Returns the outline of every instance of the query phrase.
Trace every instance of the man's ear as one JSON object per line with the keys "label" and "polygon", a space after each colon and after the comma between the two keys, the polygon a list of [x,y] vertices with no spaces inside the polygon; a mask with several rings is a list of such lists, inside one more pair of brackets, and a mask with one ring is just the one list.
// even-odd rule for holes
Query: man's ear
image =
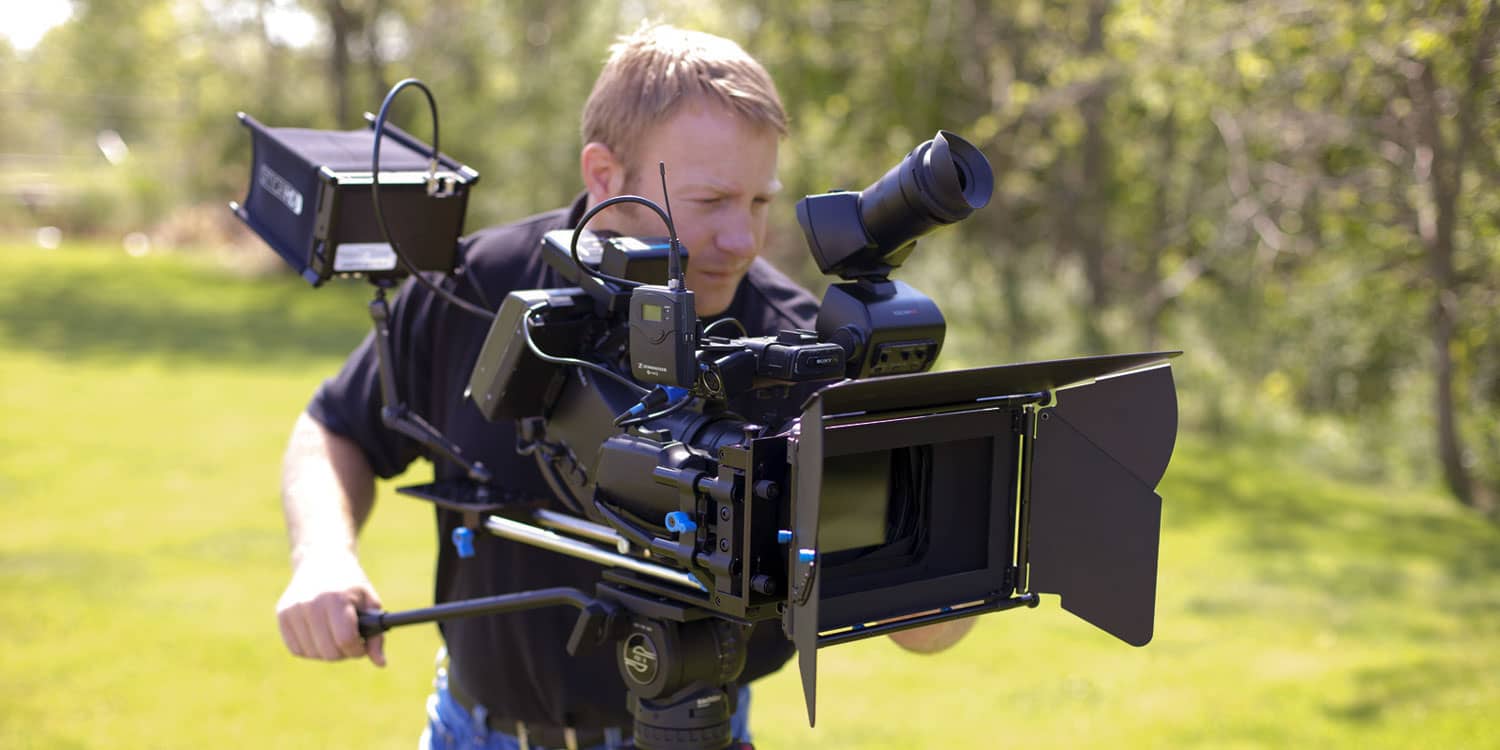
{"label": "man's ear", "polygon": [[625,167],[608,146],[598,142],[590,142],[583,147],[580,157],[581,176],[590,198],[590,204],[594,205],[610,197],[621,194],[625,181]]}

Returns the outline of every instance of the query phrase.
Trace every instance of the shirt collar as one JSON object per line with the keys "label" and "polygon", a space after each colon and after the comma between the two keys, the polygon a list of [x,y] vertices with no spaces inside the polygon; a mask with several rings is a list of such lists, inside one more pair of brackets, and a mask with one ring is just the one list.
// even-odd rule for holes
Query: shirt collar
{"label": "shirt collar", "polygon": [[588,194],[586,191],[580,193],[572,203],[569,209],[566,222],[566,227],[571,228],[576,227],[587,210],[588,202]]}

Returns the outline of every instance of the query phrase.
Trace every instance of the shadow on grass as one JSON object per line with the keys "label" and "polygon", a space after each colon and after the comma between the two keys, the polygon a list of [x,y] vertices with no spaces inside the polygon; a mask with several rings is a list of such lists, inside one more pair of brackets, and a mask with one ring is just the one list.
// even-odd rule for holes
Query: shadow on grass
{"label": "shadow on grass", "polygon": [[0,282],[0,340],[7,349],[40,351],[66,357],[117,360],[148,358],[242,366],[285,366],[295,362],[339,358],[351,351],[369,328],[365,303],[370,293],[356,283],[315,290],[289,274],[272,278],[242,279],[218,270],[180,262],[129,263],[100,257],[60,264],[32,265]]}
{"label": "shadow on grass", "polygon": [[1455,583],[1500,579],[1500,527],[1457,507],[1443,508],[1412,492],[1408,498],[1390,496],[1395,490],[1387,485],[1332,481],[1300,465],[1296,456],[1269,438],[1250,436],[1224,439],[1221,444],[1195,444],[1176,456],[1162,488],[1164,524],[1181,528],[1222,520],[1235,528],[1236,546],[1258,562],[1248,574],[1285,586],[1310,589],[1342,599],[1365,600],[1422,594],[1423,578],[1407,573],[1415,566],[1436,566],[1447,581]]}
{"label": "shadow on grass", "polygon": [[1489,678],[1486,665],[1476,663],[1461,663],[1456,661],[1429,659],[1420,662],[1358,670],[1354,675],[1355,695],[1349,700],[1324,705],[1323,712],[1334,720],[1357,724],[1373,724],[1386,719],[1389,713],[1401,713],[1409,709],[1463,702],[1481,683]]}

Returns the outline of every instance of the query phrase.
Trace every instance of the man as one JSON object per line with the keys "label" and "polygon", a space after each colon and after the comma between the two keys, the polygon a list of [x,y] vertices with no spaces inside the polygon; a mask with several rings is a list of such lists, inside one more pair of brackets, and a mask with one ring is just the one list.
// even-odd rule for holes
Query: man
{"label": "man", "polygon": [[[635,193],[662,202],[657,162],[665,162],[674,220],[690,256],[686,277],[701,318],[736,317],[754,336],[813,326],[816,300],[757,257],[765,240],[769,205],[778,188],[775,158],[787,121],[770,75],[735,43],[709,35],[660,26],[643,28],[616,43],[584,109],[580,163],[585,192],[571,207],[474,234],[462,243],[466,274],[445,280],[451,290],[470,299],[497,302],[512,290],[567,286],[542,260],[537,247],[544,232],[574,226],[586,209],[616,194]],[[287,647],[298,656],[331,660],[364,656],[383,666],[382,638],[359,639],[354,612],[382,606],[355,555],[356,534],[373,505],[373,476],[393,477],[420,455],[419,446],[381,426],[379,376],[368,337],[338,375],[323,385],[296,424],[284,462],[283,499],[292,549],[293,576],[278,604],[278,622]],[[632,724],[610,648],[572,658],[563,649],[577,613],[566,607],[452,621],[442,627],[450,664],[439,673],[424,740],[433,747],[591,747],[616,744]],[[402,400],[493,471],[498,483],[517,493],[555,503],[530,458],[516,456],[514,423],[488,424],[462,394],[488,328],[487,322],[456,309],[421,287],[408,284],[392,308],[392,343]],[[474,541],[475,556],[461,561],[446,542],[439,553],[435,592],[438,602],[565,585],[591,591],[600,574],[596,565],[481,534]],[[754,629],[741,682],[745,684],[778,668],[792,653],[775,622]],[[655,214],[627,204],[602,211],[589,226],[637,236],[664,234]],[[937,650],[963,634],[966,623],[907,633],[900,642],[915,650]],[[748,691],[742,691],[734,726],[737,738],[745,742]],[[437,511],[441,541],[461,522],[453,512]],[[437,459],[434,472],[438,479],[464,476],[459,466]]]}

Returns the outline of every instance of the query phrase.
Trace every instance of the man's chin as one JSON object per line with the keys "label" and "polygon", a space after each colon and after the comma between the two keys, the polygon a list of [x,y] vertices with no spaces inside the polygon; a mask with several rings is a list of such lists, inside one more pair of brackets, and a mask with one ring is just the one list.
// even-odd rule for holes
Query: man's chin
{"label": "man's chin", "polygon": [[711,298],[696,294],[695,307],[696,314],[701,318],[719,315],[727,311],[732,297],[717,297]]}
{"label": "man's chin", "polygon": [[741,276],[728,273],[700,272],[689,277],[689,288],[695,292],[695,307],[700,316],[715,315],[721,313],[729,307]]}
{"label": "man's chin", "polygon": [[701,289],[695,290],[695,311],[701,318],[720,314],[727,310],[733,298],[733,291],[719,288],[712,289]]}

